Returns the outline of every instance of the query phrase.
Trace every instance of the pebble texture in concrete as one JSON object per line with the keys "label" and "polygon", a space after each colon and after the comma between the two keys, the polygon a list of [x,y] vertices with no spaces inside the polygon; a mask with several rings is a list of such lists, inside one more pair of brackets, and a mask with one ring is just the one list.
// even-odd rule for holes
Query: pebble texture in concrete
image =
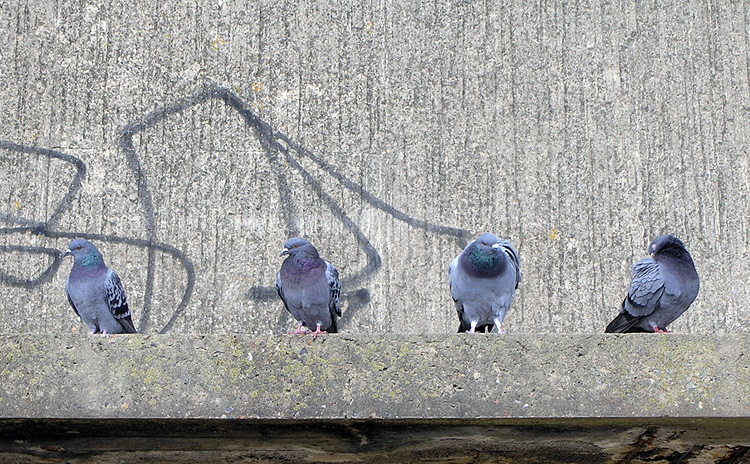
{"label": "pebble texture in concrete", "polygon": [[653,237],[669,231],[683,238],[696,261],[703,285],[696,304],[672,328],[678,332],[723,334],[750,331],[750,231],[749,4],[725,1],[572,3],[568,2],[314,2],[300,1],[222,2],[60,2],[11,0],[0,4],[0,226],[0,334],[84,332],[66,304],[63,288],[70,262],[60,262],[58,253],[74,235],[92,238],[125,282],[137,327],[144,332],[278,335],[294,327],[273,291],[280,247],[291,234],[307,236],[339,268],[344,284],[344,333],[453,333],[458,325],[447,286],[447,265],[469,238],[488,230],[513,241],[522,256],[524,281],[506,322],[509,333],[588,333],[601,331],[614,315],[628,285],[630,269]]}
{"label": "pebble texture in concrete", "polygon": [[0,418],[127,418],[402,419],[537,418],[585,417],[746,417],[750,412],[747,392],[750,388],[748,353],[750,342],[742,336],[644,335],[626,336],[600,335],[575,336],[559,335],[524,336],[466,335],[414,337],[410,336],[322,336],[318,338],[295,336],[250,337],[246,336],[7,336],[1,337]]}

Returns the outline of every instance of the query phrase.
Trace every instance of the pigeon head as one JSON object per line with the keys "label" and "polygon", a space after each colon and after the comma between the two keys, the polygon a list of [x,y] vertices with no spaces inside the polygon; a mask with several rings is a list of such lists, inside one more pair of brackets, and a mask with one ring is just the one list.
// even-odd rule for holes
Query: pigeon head
{"label": "pigeon head", "polygon": [[75,239],[69,244],[69,248],[63,255],[63,257],[70,256],[74,256],[74,264],[79,264],[87,268],[99,267],[104,265],[103,256],[92,243],[84,239]]}
{"label": "pigeon head", "polygon": [[501,255],[502,251],[499,239],[493,233],[484,233],[476,240],[472,244],[469,248],[466,258],[468,266],[468,271],[476,275],[490,277],[500,274],[504,269],[505,260],[503,260]]}
{"label": "pigeon head", "polygon": [[651,257],[654,258],[662,253],[667,254],[680,255],[686,252],[683,242],[676,237],[670,234],[655,238],[649,246],[648,251]]}
{"label": "pigeon head", "polygon": [[476,240],[476,244],[481,247],[488,247],[496,249],[499,247],[499,239],[494,234],[490,233],[484,233]]}
{"label": "pigeon head", "polygon": [[307,240],[303,238],[296,237],[288,240],[285,244],[280,256],[288,255],[293,256],[300,255],[304,255],[316,258],[319,257],[317,249]]}

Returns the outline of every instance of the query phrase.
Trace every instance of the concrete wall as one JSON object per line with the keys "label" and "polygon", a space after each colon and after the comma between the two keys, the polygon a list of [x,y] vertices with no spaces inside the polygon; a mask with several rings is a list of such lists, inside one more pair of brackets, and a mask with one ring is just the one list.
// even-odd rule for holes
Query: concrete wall
{"label": "concrete wall", "polygon": [[678,332],[721,333],[747,332],[750,279],[749,204],[750,89],[748,71],[750,12],[745,2],[512,2],[220,2],[52,2],[35,0],[0,3],[0,229],[0,334],[84,331],[65,302],[63,287],[70,265],[56,255],[74,235],[92,238],[125,282],[137,326],[146,333],[283,333],[293,327],[272,290],[281,246],[290,234],[309,237],[339,269],[344,280],[344,332],[437,333],[456,331],[456,317],[448,291],[447,265],[468,239],[487,229],[515,242],[523,260],[524,282],[506,323],[509,332],[600,332],[615,314],[629,280],[629,271],[652,237],[669,231],[683,238],[694,257],[703,283],[697,302],[672,328]]}

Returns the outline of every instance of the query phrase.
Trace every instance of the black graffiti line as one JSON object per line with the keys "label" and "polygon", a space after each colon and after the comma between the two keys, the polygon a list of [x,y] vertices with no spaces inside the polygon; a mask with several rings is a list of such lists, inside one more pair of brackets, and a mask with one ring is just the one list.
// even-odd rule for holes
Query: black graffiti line
{"label": "black graffiti line", "polygon": [[[275,132],[272,127],[247,109],[238,97],[225,89],[217,88],[209,88],[192,96],[179,100],[171,105],[160,108],[146,115],[139,121],[125,127],[121,135],[121,146],[127,158],[129,168],[134,172],[138,189],[138,195],[145,213],[149,239],[156,240],[155,209],[146,178],[133,142],[134,135],[144,131],[172,115],[177,114],[191,107],[205,102],[211,99],[220,99],[240,113],[249,127],[253,129],[258,140],[276,174],[278,188],[284,207],[287,234],[299,235],[292,199],[286,178],[279,166],[277,154],[282,148],[287,156],[287,160],[294,166],[297,162],[289,157],[288,151],[273,138]],[[351,285],[365,279],[368,275],[381,267],[381,260],[377,251],[357,226],[322,189],[302,167],[296,164],[316,192],[348,230],[354,234],[360,247],[365,251],[369,263],[354,275],[354,279],[343,279],[343,283]],[[251,289],[250,296],[258,302],[275,298],[275,287],[262,289]],[[144,306],[141,312],[140,327],[146,326],[150,314],[151,298],[144,298]],[[151,295],[155,276],[150,271],[147,275],[145,295]],[[153,260],[153,253],[149,253],[149,260]]]}
{"label": "black graffiti line", "polygon": [[287,155],[287,161],[303,176],[304,180],[316,190],[321,199],[332,211],[334,215],[344,224],[345,228],[354,234],[357,239],[359,245],[363,250],[367,257],[367,265],[363,268],[351,275],[341,279],[342,286],[351,286],[358,285],[370,275],[376,271],[381,267],[382,263],[379,253],[375,249],[361,230],[341,209],[336,208],[337,205],[331,196],[325,192],[319,182],[308,172],[292,157],[285,151]]}
{"label": "black graffiti line", "polygon": [[[459,240],[459,244],[465,244],[469,232],[462,229],[437,225],[411,217],[374,196],[360,185],[343,175],[333,167],[264,121],[247,107],[237,95],[224,87],[210,87],[149,113],[136,122],[123,129],[121,143],[128,160],[128,165],[135,175],[151,238],[156,239],[155,222],[155,210],[146,179],[133,143],[133,135],[152,127],[170,116],[212,99],[220,99],[233,108],[244,118],[247,125],[253,130],[275,173],[280,196],[285,208],[282,209],[288,234],[298,235],[295,212],[286,177],[279,167],[278,152],[284,153],[287,162],[295,169],[349,231],[354,234],[367,259],[367,264],[354,274],[343,279],[345,284],[352,285],[361,283],[382,265],[379,254],[356,224],[323,189],[318,181],[300,165],[288,147],[311,160],[334,178],[343,186],[358,195],[371,205],[414,227],[436,233],[454,236]],[[248,295],[257,300],[265,300],[274,297],[275,291],[271,288],[253,288]],[[144,313],[148,315],[150,305],[147,301]],[[149,288],[154,276],[148,276]]]}
{"label": "black graffiti line", "polygon": [[[231,91],[222,87],[210,87],[191,96],[181,99],[173,104],[156,110],[146,115],[138,122],[132,124],[123,130],[123,135],[129,134],[128,144],[134,156],[132,168],[142,178],[140,171],[140,166],[132,144],[132,135],[151,127],[167,117],[181,112],[191,107],[205,102],[210,99],[220,99],[240,113],[246,121],[247,125],[254,128],[263,148],[267,151],[275,149],[289,152],[278,140],[282,140],[297,153],[310,159],[338,181],[349,190],[361,196],[367,202],[373,206],[414,227],[441,234],[454,236],[461,239],[468,239],[470,232],[464,229],[434,224],[412,217],[373,195],[359,184],[349,179],[337,170],[333,166],[300,145],[282,132],[274,130],[272,126],[263,120],[247,107],[241,99]],[[148,194],[149,209],[153,211],[153,205]]]}
{"label": "black graffiti line", "polygon": [[32,246],[8,245],[0,245],[0,251],[5,252],[15,252],[39,254],[45,254],[53,257],[53,263],[35,279],[22,279],[6,273],[0,269],[0,282],[11,286],[20,287],[31,289],[46,283],[50,282],[60,266],[62,256],[59,250],[51,248]]}
{"label": "black graffiti line", "polygon": [[[51,238],[83,238],[89,240],[99,240],[117,244],[122,244],[135,246],[146,249],[150,255],[154,255],[158,251],[168,254],[180,262],[187,275],[187,279],[186,288],[179,304],[166,324],[159,332],[161,334],[165,333],[171,329],[178,316],[186,309],[193,291],[195,283],[195,272],[193,263],[179,248],[163,243],[150,240],[138,239],[101,234],[91,233],[49,232],[48,236]],[[149,266],[155,266],[155,264],[149,263]]]}
{"label": "black graffiti line", "polygon": [[[53,150],[27,146],[0,140],[0,149],[27,154],[36,154],[69,162],[76,167],[76,173],[69,186],[67,193],[47,221],[41,222],[4,214],[0,215],[3,221],[24,225],[20,227],[12,227],[0,228],[0,235],[25,234],[33,234],[53,238],[78,238],[131,245],[147,249],[152,257],[158,250],[173,257],[181,264],[187,275],[186,289],[177,308],[160,332],[164,333],[170,329],[179,315],[187,306],[194,287],[195,275],[192,261],[178,248],[151,240],[142,240],[103,234],[54,231],[55,227],[63,215],[70,207],[75,196],[81,188],[86,174],[86,164],[76,157]],[[0,283],[30,289],[49,282],[57,272],[61,264],[61,254],[59,250],[41,247],[14,245],[1,245],[0,251],[43,254],[53,256],[53,262],[36,279],[22,279],[0,270]],[[148,265],[152,274],[156,263],[152,260]]]}
{"label": "black graffiti line", "polygon": [[267,123],[261,119],[247,107],[238,96],[226,88],[215,87],[207,91],[212,91],[230,105],[238,110],[245,118],[249,125],[262,127],[273,140],[273,144],[279,149],[286,152],[289,157],[289,150],[276,140],[282,140],[297,153],[308,158],[341,183],[344,187],[360,196],[367,202],[376,208],[413,227],[440,234],[451,235],[464,240],[468,239],[470,232],[464,229],[433,224],[410,216],[371,194],[359,184],[349,179],[337,170],[331,164],[326,162],[307,149],[301,146],[282,132],[276,131]]}
{"label": "black graffiti line", "polygon": [[[265,147],[269,154],[281,152],[285,155],[286,160],[294,169],[298,171],[305,181],[329,208],[336,218],[340,220],[346,229],[356,237],[358,245],[365,253],[368,262],[363,268],[351,275],[342,278],[342,286],[348,287],[360,284],[370,275],[378,270],[382,266],[382,261],[378,252],[355,222],[348,217],[331,196],[326,193],[320,183],[306,170],[300,165],[287,148],[276,140],[279,132],[275,132],[271,126],[245,107],[238,97],[225,89],[217,89],[217,93],[231,106],[235,108],[245,119],[249,126],[256,128],[256,133],[263,137]],[[280,176],[284,181],[284,185],[287,185],[285,176],[279,171]],[[265,292],[266,294],[274,294],[271,292]]]}
{"label": "black graffiti line", "polygon": [[[190,297],[194,289],[195,279],[195,273],[192,261],[179,249],[168,244],[141,239],[137,239],[107,234],[103,234],[79,232],[68,232],[44,230],[43,236],[54,239],[61,238],[83,238],[88,240],[127,245],[165,253],[177,260],[186,272],[187,280],[186,288],[179,304],[168,321],[158,333],[166,333],[173,325],[178,316],[182,313],[189,303]],[[53,264],[39,277],[33,280],[24,280],[10,275],[0,270],[0,282],[14,286],[29,288],[34,288],[42,284],[49,282],[57,271],[61,263],[61,254],[59,250],[49,248],[8,245],[0,247],[0,251],[10,252],[15,251],[50,254],[55,257]],[[39,228],[17,228],[14,232],[37,233]],[[7,235],[10,229],[0,229],[0,234]]]}
{"label": "black graffiti line", "polygon": [[61,152],[53,150],[41,148],[31,147],[14,143],[0,140],[0,149],[4,149],[27,154],[37,154],[65,161],[74,165],[76,169],[76,173],[70,184],[68,191],[58,206],[49,218],[43,223],[44,227],[51,228],[55,227],[59,222],[64,212],[69,209],[75,196],[81,188],[86,175],[86,167],[82,160],[74,156],[65,154]]}
{"label": "black graffiti line", "polygon": [[[24,153],[36,153],[70,162],[76,166],[77,172],[66,195],[48,220],[42,223],[18,219],[14,222],[30,226],[0,229],[0,234],[30,232],[51,237],[79,237],[125,244],[146,248],[148,252],[146,284],[144,292],[144,306],[141,317],[141,327],[145,329],[148,325],[153,297],[157,251],[169,254],[178,260],[186,271],[188,280],[185,292],[177,308],[160,332],[164,333],[171,329],[175,321],[187,307],[195,285],[195,274],[192,261],[179,249],[157,241],[155,208],[146,177],[133,142],[133,136],[148,129],[170,116],[212,99],[220,99],[240,113],[248,127],[252,128],[275,173],[281,200],[286,206],[283,211],[287,234],[298,235],[296,212],[286,177],[280,167],[278,154],[282,152],[287,163],[302,176],[306,184],[310,186],[348,231],[355,235],[358,245],[367,255],[367,265],[343,280],[348,286],[360,284],[381,267],[381,260],[378,252],[358,226],[323,188],[320,182],[299,163],[294,153],[309,159],[339,182],[342,186],[358,195],[372,206],[415,228],[421,228],[430,232],[456,237],[460,245],[466,244],[469,233],[463,229],[437,225],[412,217],[374,196],[360,185],[346,177],[331,165],[268,124],[251,111],[237,95],[225,88],[219,87],[209,87],[204,90],[147,114],[138,121],[127,126],[121,131],[120,146],[126,156],[127,164],[135,178],[139,200],[144,211],[147,240],[143,240],[100,234],[61,232],[53,230],[79,190],[86,173],[85,164],[77,158],[52,150],[28,147],[0,140],[0,147]],[[262,288],[256,295],[260,300],[276,294],[273,288]],[[351,294],[364,301],[360,291],[351,291]],[[60,266],[57,259],[47,271]],[[18,251],[33,252],[30,248]],[[47,278],[47,273],[36,280]]]}
{"label": "black graffiti line", "polygon": [[[0,149],[24,154],[45,156],[50,159],[58,159],[71,164],[75,167],[76,172],[68,187],[67,192],[50,216],[43,222],[2,214],[0,218],[5,222],[23,225],[19,227],[12,227],[0,228],[0,235],[27,234],[46,235],[49,229],[58,223],[62,216],[70,207],[74,198],[82,186],[82,182],[86,175],[86,166],[81,160],[74,156],[54,150],[23,145],[8,141],[0,140]],[[30,289],[51,281],[60,266],[61,255],[58,250],[43,247],[14,245],[0,246],[0,251],[42,254],[53,256],[53,261],[36,279],[22,279],[0,270],[0,282],[8,285]]]}

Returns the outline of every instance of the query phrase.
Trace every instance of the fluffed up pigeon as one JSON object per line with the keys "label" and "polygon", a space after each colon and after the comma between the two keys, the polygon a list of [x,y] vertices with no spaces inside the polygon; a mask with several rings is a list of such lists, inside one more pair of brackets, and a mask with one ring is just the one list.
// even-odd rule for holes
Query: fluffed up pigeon
{"label": "fluffed up pigeon", "polygon": [[126,298],[126,294],[120,279],[117,274],[106,266],[102,255],[92,243],[83,239],[74,239],[63,256],[74,256],[74,263],[66,283],[66,291],[69,302],[75,312],[90,329],[92,334],[100,333],[105,334],[130,333],[137,333],[132,321]]}
{"label": "fluffed up pigeon", "polygon": [[510,307],[517,288],[522,279],[519,256],[511,243],[490,233],[484,233],[476,240],[470,243],[451,263],[449,267],[450,290],[456,306],[460,323],[458,332],[477,332],[492,331],[495,326],[498,333],[505,333],[502,323]]}
{"label": "fluffed up pigeon", "polygon": [[605,329],[605,333],[647,332],[668,333],[667,326],[685,312],[699,293],[700,281],[691,256],[680,240],[672,235],[664,235],[655,239],[649,246],[650,257],[639,260],[632,270],[632,280],[628,293],[623,302],[619,314]]}
{"label": "fluffed up pigeon", "polygon": [[277,275],[277,291],[286,308],[298,322],[297,328],[294,334],[311,333],[301,327],[304,325],[310,329],[315,328],[314,336],[327,333],[337,333],[337,318],[342,314],[339,300],[340,292],[340,285],[338,271],[331,263],[320,257],[316,248],[308,241],[302,238],[292,238],[286,242],[280,256],[289,255],[284,261]]}

